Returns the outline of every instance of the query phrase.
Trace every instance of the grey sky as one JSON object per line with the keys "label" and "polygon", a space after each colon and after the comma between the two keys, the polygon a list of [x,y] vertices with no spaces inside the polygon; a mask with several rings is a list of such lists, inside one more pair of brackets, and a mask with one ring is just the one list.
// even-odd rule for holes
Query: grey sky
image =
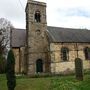
{"label": "grey sky", "polygon": [[[2,17],[8,19],[10,22],[11,20],[11,23],[15,26],[13,27],[25,28],[25,12],[24,8],[21,7],[20,2],[19,4],[19,0],[0,0],[0,19]],[[24,2],[22,2],[23,6],[24,7],[25,7],[26,3],[27,0],[20,0]]]}
{"label": "grey sky", "polygon": [[[47,24],[50,26],[68,27],[75,28],[85,28],[90,29],[90,0],[36,0],[39,1],[46,2],[47,4]],[[22,0],[18,1],[20,0],[0,0],[0,18],[2,17],[8,19],[12,23],[14,27],[19,28],[25,28],[25,8],[27,0]],[[20,1],[21,1],[22,4],[22,5],[21,7]]]}

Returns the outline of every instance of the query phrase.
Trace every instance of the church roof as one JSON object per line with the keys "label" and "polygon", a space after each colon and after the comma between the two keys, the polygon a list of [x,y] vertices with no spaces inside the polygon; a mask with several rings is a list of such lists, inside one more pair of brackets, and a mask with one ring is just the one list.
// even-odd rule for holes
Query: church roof
{"label": "church roof", "polygon": [[[76,42],[79,43],[77,42],[82,43],[90,43],[90,30],[82,29],[78,29],[66,28],[56,27],[48,26],[47,29],[47,34],[49,38],[49,41],[52,43],[58,43],[63,42],[70,43],[68,42],[72,43]],[[21,47],[25,46],[26,38],[26,30],[24,29],[16,29],[12,30],[12,47]]]}
{"label": "church roof", "polygon": [[13,29],[12,32],[12,37],[11,35],[12,39],[11,41],[12,43],[12,47],[21,47],[25,46],[26,38],[26,30],[24,29]]}
{"label": "church roof", "polygon": [[48,26],[47,29],[47,31],[50,43],[51,42],[73,42],[71,43],[77,42],[84,43],[85,42],[89,43],[90,41],[90,30],[84,29],[78,29],[66,28],[54,27]]}

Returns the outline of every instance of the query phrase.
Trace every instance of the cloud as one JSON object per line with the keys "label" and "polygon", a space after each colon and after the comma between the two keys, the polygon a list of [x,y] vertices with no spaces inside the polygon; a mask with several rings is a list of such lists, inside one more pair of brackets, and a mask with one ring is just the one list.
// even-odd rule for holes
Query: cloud
{"label": "cloud", "polygon": [[53,6],[55,9],[55,7],[58,8],[66,8],[79,7],[83,7],[90,8],[90,4],[89,6],[90,0],[48,0],[47,3],[48,1],[48,5]]}
{"label": "cloud", "polygon": [[[25,28],[25,11],[20,5],[19,1],[17,0],[8,0],[10,1],[6,0],[0,0],[0,17],[6,18],[11,21],[12,24],[16,27],[20,27]],[[22,3],[24,7],[25,9],[26,1],[26,0],[22,0],[24,1]],[[21,27],[21,25],[22,25],[22,26]]]}
{"label": "cloud", "polygon": [[89,10],[84,9],[80,8],[72,8],[68,9],[57,9],[57,12],[61,14],[59,15],[66,16],[77,16],[90,17],[90,13]]}
{"label": "cloud", "polygon": [[[65,17],[60,18],[62,19],[60,20],[56,23],[58,25],[59,23],[59,26],[73,28],[90,28],[89,21],[90,23],[90,18],[86,18],[82,16],[83,17],[75,16],[69,16]],[[64,18],[63,21],[62,18],[63,18]],[[60,23],[60,21],[61,21],[61,22]]]}
{"label": "cloud", "polygon": [[[86,28],[90,29],[90,24],[89,26],[90,20],[90,0],[35,0],[37,1],[46,2],[47,4],[47,24],[50,26],[68,27],[77,28]],[[27,0],[20,0],[22,4],[22,6],[20,4],[19,0],[0,0],[0,17],[6,18],[11,21],[11,22],[15,27],[24,28],[25,28],[26,25],[24,24],[26,24],[25,19],[25,8]],[[23,6],[23,8],[21,7]]]}
{"label": "cloud", "polygon": [[88,0],[53,0],[52,3],[51,2],[50,4],[51,0],[49,0],[47,4],[48,5],[47,10],[47,15],[48,25],[50,25],[62,27],[81,28],[88,28],[90,29],[89,23],[90,21],[90,4],[89,6],[90,1]]}

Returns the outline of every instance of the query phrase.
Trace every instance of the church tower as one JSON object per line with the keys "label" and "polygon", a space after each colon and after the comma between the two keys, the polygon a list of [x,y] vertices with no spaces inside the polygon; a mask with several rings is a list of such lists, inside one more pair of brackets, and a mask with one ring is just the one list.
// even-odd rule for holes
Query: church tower
{"label": "church tower", "polygon": [[47,25],[46,16],[46,3],[36,1],[30,0],[28,0],[26,8],[26,26],[27,38],[26,42],[27,46],[26,45],[27,49],[27,73],[28,75],[32,75],[38,73],[45,73],[49,71],[48,55],[48,44],[46,36]]}

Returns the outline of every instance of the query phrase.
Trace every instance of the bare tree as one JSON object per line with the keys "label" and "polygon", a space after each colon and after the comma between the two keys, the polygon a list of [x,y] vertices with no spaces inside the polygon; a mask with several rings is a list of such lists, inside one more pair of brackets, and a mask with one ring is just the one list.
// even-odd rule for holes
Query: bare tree
{"label": "bare tree", "polygon": [[8,19],[0,18],[0,49],[1,49],[0,53],[2,53],[6,55],[10,48],[11,44],[11,34],[13,27],[11,23],[9,22],[11,21],[6,20]]}
{"label": "bare tree", "polygon": [[0,71],[2,74],[3,70],[4,69],[5,69],[4,65],[5,67],[5,60],[7,57],[8,51],[10,50],[11,44],[11,34],[13,27],[11,23],[10,24],[10,20],[9,22],[8,20],[4,18],[0,18]]}

